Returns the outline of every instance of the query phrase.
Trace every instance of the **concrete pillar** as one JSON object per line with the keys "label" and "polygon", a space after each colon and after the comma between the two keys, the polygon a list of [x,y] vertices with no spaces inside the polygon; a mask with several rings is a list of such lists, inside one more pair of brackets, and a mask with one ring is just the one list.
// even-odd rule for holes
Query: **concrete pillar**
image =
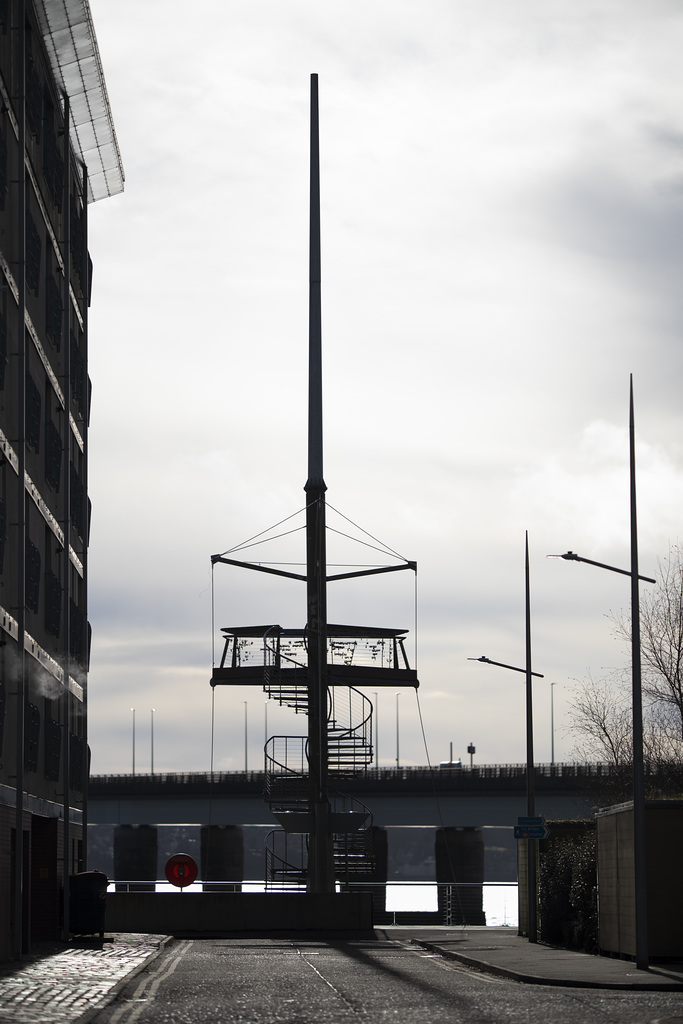
{"label": "concrete pillar", "polygon": [[[114,871],[116,882],[116,891],[154,891],[157,877],[157,855],[158,847],[156,826],[148,825],[117,825],[114,831]],[[138,883],[126,885],[128,881]]]}
{"label": "concrete pillar", "polygon": [[439,884],[438,897],[438,907],[441,918],[444,924],[486,925],[483,909],[484,847],[481,828],[467,827],[450,827],[437,830],[435,843],[436,879]]}
{"label": "concrete pillar", "polygon": [[371,826],[374,867],[365,871],[353,870],[353,880],[346,884],[342,881],[343,891],[372,894],[373,922],[379,924],[389,921],[386,910],[386,886],[388,870],[388,837],[386,829],[376,826]]}
{"label": "concrete pillar", "polygon": [[200,831],[200,873],[203,891],[218,891],[241,892],[244,873],[244,845],[242,829],[238,826],[203,826]]}

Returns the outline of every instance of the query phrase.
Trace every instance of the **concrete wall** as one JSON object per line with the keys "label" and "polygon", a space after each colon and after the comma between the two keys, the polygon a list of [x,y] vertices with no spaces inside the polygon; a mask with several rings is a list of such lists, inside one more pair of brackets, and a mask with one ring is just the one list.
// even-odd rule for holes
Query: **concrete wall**
{"label": "concrete wall", "polygon": [[188,892],[152,893],[146,892],[108,893],[106,905],[106,931],[182,935],[218,935],[236,932],[298,932],[302,931],[335,932],[368,931],[372,929],[372,897],[368,894],[327,894]]}
{"label": "concrete wall", "polygon": [[[645,814],[646,837],[648,944],[649,956],[653,958],[679,958],[683,956],[683,887],[681,883],[681,850],[683,843],[683,801],[646,801]],[[635,957],[635,908],[632,804],[623,804],[597,814],[599,921],[599,938],[601,951]]]}
{"label": "concrete wall", "polygon": [[[513,825],[519,816],[526,814],[526,798],[524,794],[458,793],[439,792],[437,801],[432,791],[391,795],[369,792],[359,792],[359,797],[372,813],[374,824],[379,827],[404,826],[458,827],[505,826]],[[89,822],[96,824],[171,824],[262,825],[277,827],[278,823],[260,794],[252,796],[225,795],[217,793],[211,801],[195,795],[168,797],[105,797],[93,795],[89,799]],[[591,799],[569,794],[536,794],[537,813],[548,818],[582,818],[592,815],[594,808]]]}

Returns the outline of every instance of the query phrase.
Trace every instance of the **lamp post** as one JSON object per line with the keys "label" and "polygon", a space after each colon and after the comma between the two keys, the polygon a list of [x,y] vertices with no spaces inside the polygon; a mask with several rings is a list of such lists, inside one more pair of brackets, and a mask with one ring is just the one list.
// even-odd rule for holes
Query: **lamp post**
{"label": "lamp post", "polygon": [[247,744],[248,738],[248,722],[247,718],[248,712],[248,702],[243,700],[244,708],[244,765],[245,775],[248,771],[248,748]]}
{"label": "lamp post", "polygon": [[375,763],[378,769],[379,767],[379,758],[378,735],[378,693],[374,692],[375,703],[374,706],[375,734]]}
{"label": "lamp post", "polygon": [[131,708],[132,716],[132,774],[135,775],[135,708]]}
{"label": "lamp post", "polygon": [[[542,674],[531,671],[531,636],[528,531],[525,535],[525,643],[526,655],[525,668],[520,668],[504,663],[495,662],[484,656],[469,659],[524,673],[526,677],[526,792],[527,816],[531,818],[535,817],[535,799],[533,741],[533,710],[532,677],[544,678]],[[537,917],[536,840],[527,839],[527,892],[528,938],[531,943],[537,943]]]}
{"label": "lamp post", "polygon": [[552,681],[550,685],[551,689],[551,759],[551,765],[554,765],[555,761],[554,744],[554,692],[553,687],[557,684]]}
{"label": "lamp post", "polygon": [[395,696],[396,698],[396,764],[397,770],[400,766],[399,757],[399,704],[400,692],[396,692]]}
{"label": "lamp post", "polygon": [[638,969],[647,970],[649,965],[647,927],[647,885],[643,746],[639,585],[640,580],[654,584],[657,580],[638,574],[638,563],[635,461],[635,445],[633,384],[632,375],[630,381],[629,426],[629,470],[631,566],[629,571],[582,557],[571,551],[559,556],[550,556],[589,564],[631,577],[632,683],[633,782],[634,875],[635,903],[636,964]]}
{"label": "lamp post", "polygon": [[151,746],[151,774],[154,775],[154,713],[155,709],[153,707],[151,710],[150,734]]}

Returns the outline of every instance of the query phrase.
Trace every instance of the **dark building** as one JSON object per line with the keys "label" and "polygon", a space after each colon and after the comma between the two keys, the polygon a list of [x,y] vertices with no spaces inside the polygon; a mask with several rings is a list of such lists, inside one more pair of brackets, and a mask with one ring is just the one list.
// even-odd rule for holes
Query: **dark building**
{"label": "dark building", "polygon": [[68,929],[68,901],[63,900],[68,876],[83,869],[88,765],[87,728],[87,674],[90,643],[87,600],[89,511],[88,492],[88,312],[91,272],[87,246],[87,204],[123,190],[123,174],[88,2],[84,0],[0,0],[0,959],[28,950],[31,940],[60,937]]}

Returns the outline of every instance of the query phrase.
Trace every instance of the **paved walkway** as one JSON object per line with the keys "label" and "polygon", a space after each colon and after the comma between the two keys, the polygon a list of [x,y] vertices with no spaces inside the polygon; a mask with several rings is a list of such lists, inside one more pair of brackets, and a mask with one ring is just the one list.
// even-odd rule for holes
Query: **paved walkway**
{"label": "paved walkway", "polygon": [[[113,999],[120,988],[170,941],[164,936],[118,934],[100,946],[47,947],[16,965],[8,965],[0,970],[0,1024],[85,1024],[94,1013]],[[634,964],[626,961],[566,951],[538,943],[534,945],[517,936],[516,929],[501,927],[454,928],[426,926],[387,926],[376,929],[377,937],[427,949],[435,956],[452,958],[472,968],[530,984],[652,991],[683,991],[683,964],[656,964],[647,972],[637,970]]]}
{"label": "paved walkway", "polygon": [[45,946],[16,965],[4,965],[0,970],[0,1023],[21,1024],[72,1024],[108,1002],[120,987],[148,962],[167,940],[164,936],[120,934],[101,945],[61,947]]}
{"label": "paved walkway", "polygon": [[473,968],[525,983],[577,987],[663,991],[683,991],[683,963],[653,964],[649,971],[638,970],[633,962],[569,951],[540,943],[533,944],[518,936],[516,928],[498,927],[467,927],[389,926],[376,930],[390,938],[404,942],[413,941],[437,955],[449,957]]}

